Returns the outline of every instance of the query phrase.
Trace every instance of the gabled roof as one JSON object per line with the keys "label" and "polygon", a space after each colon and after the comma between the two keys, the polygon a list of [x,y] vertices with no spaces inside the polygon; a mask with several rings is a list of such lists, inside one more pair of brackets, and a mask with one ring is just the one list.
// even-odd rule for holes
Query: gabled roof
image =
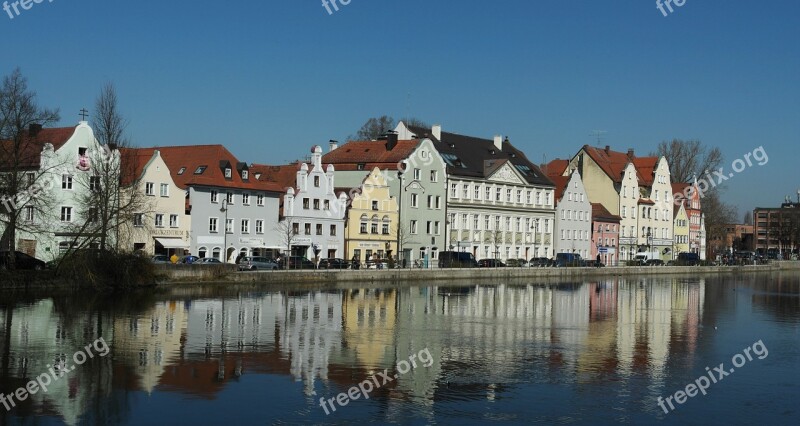
{"label": "gabled roof", "polygon": [[120,148],[121,166],[121,174],[120,178],[122,186],[129,186],[143,176],[144,169],[152,158],[155,151],[155,148]]}
{"label": "gabled roof", "polygon": [[407,126],[408,130],[418,137],[428,137],[433,141],[434,145],[447,164],[447,171],[449,175],[477,178],[487,178],[489,174],[484,166],[486,160],[495,160],[502,159],[507,160],[528,183],[547,186],[554,186],[553,182],[542,172],[540,168],[527,159],[524,153],[516,148],[506,139],[501,145],[502,149],[499,151],[492,140],[446,132],[441,132],[441,141],[432,135],[432,130],[414,126]]}
{"label": "gabled roof", "polygon": [[283,189],[273,183],[258,181],[251,173],[248,180],[242,180],[241,175],[234,170],[230,179],[226,179],[223,170],[219,165],[227,161],[232,167],[239,162],[223,145],[194,145],[192,146],[180,146],[158,147],[152,148],[159,150],[163,159],[169,168],[173,179],[177,185],[183,188],[191,186],[204,186],[281,192]]}
{"label": "gabled roof", "polygon": [[[20,156],[17,162],[18,167],[25,168],[36,168],[40,166],[41,154],[45,144],[52,144],[55,150],[60,149],[72,136],[75,133],[76,127],[63,127],[61,128],[50,128],[42,129],[33,136],[27,130],[23,132],[20,148]],[[4,140],[0,142],[0,168],[12,167],[14,161],[9,156],[13,154],[14,148],[14,142],[11,140]]]}
{"label": "gabled roof", "polygon": [[290,164],[273,166],[274,165],[253,164],[250,168],[251,178],[258,176],[258,180],[262,182],[269,183],[281,188],[281,192],[285,193],[288,188],[296,188],[297,177],[297,173],[300,169],[300,162]]}
{"label": "gabled roof", "polygon": [[660,157],[637,157],[633,159],[633,161],[639,175],[640,183],[641,186],[651,187],[653,183],[656,170]]}
{"label": "gabled roof", "polygon": [[635,158],[632,151],[628,153],[624,153],[611,150],[607,145],[605,150],[587,145],[583,145],[582,150],[587,153],[598,166],[616,183],[621,183],[622,179],[622,175],[627,165]]}
{"label": "gabled roof", "polygon": [[620,216],[611,214],[601,203],[591,203],[592,209],[592,220],[598,220],[606,222],[618,222],[622,219]]}
{"label": "gabled roof", "polygon": [[[336,171],[348,171],[363,170],[368,173],[375,167],[385,170],[397,170],[400,162],[410,156],[420,143],[420,139],[399,140],[395,146],[388,150],[387,140],[365,141],[351,141],[322,156],[322,163],[334,164]],[[359,168],[359,164],[363,164],[363,168]]]}
{"label": "gabled roof", "polygon": [[551,176],[550,179],[555,185],[555,196],[554,194],[555,205],[557,206],[564,195],[565,190],[572,176],[558,176]]}

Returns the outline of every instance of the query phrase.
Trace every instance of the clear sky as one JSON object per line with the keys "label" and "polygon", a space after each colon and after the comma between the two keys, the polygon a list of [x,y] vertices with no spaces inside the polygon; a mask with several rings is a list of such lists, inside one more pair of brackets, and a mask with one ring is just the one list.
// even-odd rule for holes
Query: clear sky
{"label": "clear sky", "polygon": [[330,15],[319,0],[253,1],[183,1],[45,0],[19,13],[0,11],[0,73],[6,75],[19,65],[43,105],[61,108],[63,126],[77,123],[80,108],[90,108],[104,81],[115,83],[132,138],[139,146],[223,143],[244,162],[281,163],[306,156],[311,146],[354,134],[367,118],[384,114],[399,118],[409,115],[442,125],[444,130],[476,136],[506,135],[535,162],[573,155],[583,144],[596,144],[591,131],[606,130],[601,144],[648,154],[662,139],[699,139],[724,151],[727,172],[732,161],[763,145],[770,162],[745,170],[728,181],[724,197],[744,211],[756,205],[775,205],[800,188],[797,158],[800,133],[800,1],[688,0],[665,18],[653,0],[576,1],[512,0],[479,1],[391,0],[353,0]]}

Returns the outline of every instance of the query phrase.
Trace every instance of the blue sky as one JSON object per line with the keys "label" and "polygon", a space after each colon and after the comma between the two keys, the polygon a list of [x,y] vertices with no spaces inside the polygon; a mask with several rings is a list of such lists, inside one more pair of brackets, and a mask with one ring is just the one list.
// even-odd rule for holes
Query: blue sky
{"label": "blue sky", "polygon": [[731,162],[762,145],[770,157],[767,166],[749,168],[728,181],[725,198],[743,210],[775,204],[800,188],[795,157],[800,131],[800,1],[689,1],[664,18],[653,0],[578,1],[506,0],[488,1],[384,0],[354,0],[330,16],[319,0],[255,1],[154,1],[46,0],[12,18],[0,10],[1,75],[19,65],[44,105],[61,108],[63,125],[76,124],[80,108],[91,108],[101,86],[108,80],[116,85],[133,140],[141,146],[223,143],[242,160],[278,164],[305,156],[312,145],[353,135],[368,117],[386,114],[399,118],[408,115],[443,125],[443,130],[478,136],[506,135],[534,161],[571,156],[584,144],[595,144],[591,130],[606,130],[603,143],[622,151],[632,147],[639,153],[651,152],[662,139],[699,139],[724,151],[728,170]]}

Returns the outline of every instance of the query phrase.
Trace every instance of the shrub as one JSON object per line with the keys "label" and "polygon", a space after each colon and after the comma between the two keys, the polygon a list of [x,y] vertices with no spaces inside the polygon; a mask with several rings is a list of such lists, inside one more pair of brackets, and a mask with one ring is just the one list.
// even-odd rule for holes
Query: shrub
{"label": "shrub", "polygon": [[150,260],[144,257],[131,254],[106,251],[84,250],[74,253],[64,258],[58,266],[58,274],[83,286],[89,286],[101,289],[131,289],[155,285],[156,274],[154,266]]}

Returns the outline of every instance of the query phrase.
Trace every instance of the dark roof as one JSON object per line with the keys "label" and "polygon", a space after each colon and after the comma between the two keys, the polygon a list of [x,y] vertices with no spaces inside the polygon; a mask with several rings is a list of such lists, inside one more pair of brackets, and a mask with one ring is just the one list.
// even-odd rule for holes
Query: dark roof
{"label": "dark roof", "polygon": [[259,181],[271,183],[279,187],[284,192],[289,188],[296,188],[297,177],[297,173],[300,169],[300,162],[286,165],[271,165],[253,164],[250,168],[250,174],[255,179],[257,175]]}
{"label": "dark roof", "polygon": [[622,219],[620,216],[611,214],[601,203],[591,203],[592,209],[592,220],[598,220],[608,222],[618,222]]}
{"label": "dark roof", "polygon": [[[375,167],[385,170],[397,170],[399,162],[409,157],[421,141],[415,138],[414,140],[399,140],[395,146],[389,149],[386,140],[366,141],[351,141],[323,155],[322,162],[326,164],[334,164],[336,171],[352,171],[359,170],[370,171]],[[359,164],[363,165],[363,168],[359,168]]]}
{"label": "dark roof", "polygon": [[486,178],[501,166],[503,160],[512,164],[528,183],[549,186],[554,186],[553,182],[542,172],[540,168],[527,159],[524,153],[516,148],[506,139],[502,144],[502,150],[497,150],[493,140],[480,138],[445,132],[441,132],[441,141],[433,136],[431,130],[415,126],[407,126],[408,129],[418,137],[429,137],[447,165],[448,175],[477,178]]}

